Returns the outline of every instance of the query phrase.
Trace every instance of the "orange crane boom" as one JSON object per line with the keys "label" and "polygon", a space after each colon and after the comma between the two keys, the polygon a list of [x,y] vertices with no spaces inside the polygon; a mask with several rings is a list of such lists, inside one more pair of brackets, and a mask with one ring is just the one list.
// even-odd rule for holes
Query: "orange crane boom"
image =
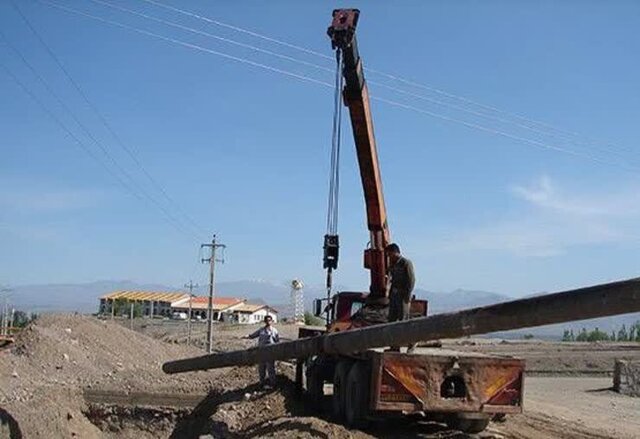
{"label": "orange crane boom", "polygon": [[364,267],[370,270],[370,298],[386,297],[386,280],[387,262],[384,252],[385,246],[391,242],[384,199],[381,175],[373,126],[368,89],[365,81],[362,61],[359,54],[355,32],[360,11],[356,9],[340,9],[333,11],[333,20],[328,32],[335,50],[341,51],[343,59],[343,75],[344,79],[343,100],[349,111],[364,194],[367,217],[367,226],[370,233],[370,246],[364,251]]}

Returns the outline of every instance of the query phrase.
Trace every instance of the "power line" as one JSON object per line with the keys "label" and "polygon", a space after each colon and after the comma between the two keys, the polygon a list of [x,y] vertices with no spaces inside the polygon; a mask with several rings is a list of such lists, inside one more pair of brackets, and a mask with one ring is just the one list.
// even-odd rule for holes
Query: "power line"
{"label": "power line", "polygon": [[[538,147],[564,153],[589,160],[598,163],[621,168],[631,172],[639,172],[640,169],[605,160],[555,145],[515,135],[474,123],[443,115],[417,107],[396,101],[371,95],[371,99],[386,103],[393,106],[409,110],[446,121],[460,124],[464,126],[504,137]],[[86,17],[118,27],[156,38],[196,50],[216,55],[239,62],[298,79],[327,87],[333,88],[332,84],[300,74],[292,72],[221,52],[141,29],[70,8],[45,0],[38,0],[43,3],[68,12]]]}
{"label": "power line", "polygon": [[[50,110],[46,106],[17,76],[13,74],[5,64],[1,64],[6,73],[17,83],[24,92],[28,94],[55,123],[61,128],[86,152],[95,160],[99,162],[126,190],[141,201],[146,200],[138,192],[133,189],[127,181],[126,181],[110,167],[83,142]],[[60,98],[55,93],[44,79],[39,75],[22,55],[18,50],[16,52],[27,66],[64,109],[68,112],[74,120],[102,151],[110,160],[117,169],[131,180],[131,176],[119,165],[102,145],[91,135]],[[182,224],[178,221],[152,198],[147,195],[147,198],[156,204],[168,218],[176,229],[188,235],[190,234],[183,228]],[[8,47],[17,50],[8,41],[0,31],[0,37]]]}
{"label": "power line", "polygon": [[214,54],[221,57],[257,67],[291,77],[329,87],[333,87],[330,83],[319,80],[292,72],[267,65],[218,51],[182,41],[174,38],[168,37],[152,32],[100,17],[71,8],[57,4],[47,0],[36,0],[42,3],[50,6],[59,9],[75,14],[87,17],[108,24],[138,33],[156,38],[196,50]]}
{"label": "power line", "polygon": [[[475,101],[465,97],[448,92],[436,87],[423,84],[382,71],[366,67],[364,71],[413,87],[418,88],[456,100],[468,105],[476,106],[486,111],[504,115],[535,126],[542,127],[561,134],[565,139],[573,137],[578,139],[571,142],[575,144],[595,146],[605,151],[620,154],[615,149],[620,149],[636,154],[637,152],[630,148],[624,147],[607,142],[601,142],[590,139],[581,140],[582,134],[556,127],[550,124],[526,117]],[[331,57],[317,51],[294,44],[237,26],[231,25],[221,21],[200,15],[153,0],[140,0],[147,3],[219,26],[239,32],[292,49],[296,50],[325,59],[332,60]],[[534,132],[541,133],[557,138],[558,135],[524,124],[509,122]],[[432,100],[424,96],[415,95],[410,92],[402,91],[403,93],[426,100]],[[481,117],[495,118],[502,121],[507,120],[487,114]],[[399,91],[399,89],[377,83],[381,86]],[[477,115],[483,114],[473,110],[461,110],[471,112]],[[608,146],[614,149],[601,148],[601,144]],[[441,102],[434,102],[440,105],[452,105]],[[373,80],[368,83],[374,84]]]}
{"label": "power line", "polygon": [[[109,3],[101,0],[90,0],[93,2],[140,17],[172,27],[215,39],[227,43],[262,53],[302,65],[331,73],[334,71],[330,68],[293,57],[261,48],[207,32],[196,29],[133,10],[115,5]],[[518,122],[501,117],[485,113],[416,93],[392,86],[377,81],[367,80],[370,85],[383,88],[437,105],[467,113],[479,117],[513,125],[532,132],[557,139],[559,137],[552,132],[543,130]],[[593,147],[602,151],[620,156],[622,159],[627,158],[619,151],[609,148],[604,148],[595,143]],[[588,143],[572,140],[568,141],[576,146],[583,145],[588,145]],[[148,0],[142,0],[153,4],[165,6],[159,3]],[[169,7],[169,9],[177,11],[177,8]],[[221,22],[215,21],[215,25]],[[378,74],[388,75],[380,72]]]}
{"label": "power line", "polygon": [[333,69],[285,55],[231,39],[197,29],[186,26],[157,17],[127,8],[116,5],[100,0],[89,0],[95,3],[103,5],[110,8],[118,10],[169,26],[218,40],[230,44],[241,47],[289,61],[310,67],[326,71],[332,73]]}
{"label": "power line", "polygon": [[226,28],[243,33],[268,41],[290,48],[327,59],[333,60],[333,58],[322,53],[296,45],[245,29],[237,26],[232,25],[213,19],[206,17],[165,4],[151,0],[141,0],[158,6],[170,10],[217,25]]}
{"label": "power line", "polygon": [[490,128],[474,123],[438,114],[421,108],[375,96],[371,96],[371,99],[386,103],[390,105],[402,108],[443,120],[465,125],[465,126],[508,138],[546,149],[561,152],[578,157],[590,160],[601,164],[618,167],[627,171],[636,173],[640,173],[640,168],[600,159],[591,155],[585,154],[544,142],[530,139]]}
{"label": "power line", "polygon": [[90,100],[83,90],[64,66],[60,59],[56,55],[48,44],[44,40],[29,20],[14,1],[10,0],[11,4],[21,17],[25,23],[64,74],[67,79],[73,86],[89,107],[94,113],[120,146],[129,156],[142,171],[146,177],[160,192],[169,203],[176,207],[176,210],[180,212],[195,229],[206,234],[206,231],[181,209],[177,202],[171,198],[163,187],[146,169],[138,158],[137,152],[125,144],[104,116]]}
{"label": "power line", "polygon": [[[543,127],[549,130],[558,132],[566,138],[574,137],[579,139],[583,135],[574,131],[566,130],[547,123],[530,118],[492,106],[478,102],[462,96],[450,93],[435,87],[422,84],[377,70],[366,68],[367,72],[377,74],[413,87],[420,88],[453,99],[482,108],[490,112],[502,114],[527,123]],[[604,144],[616,149],[620,149],[636,153],[633,149],[607,142],[603,142],[595,141],[586,137],[585,140],[577,140],[577,143],[587,145],[599,145]],[[534,127],[529,129],[537,131]]]}
{"label": "power line", "polygon": [[49,110],[39,98],[27,88],[25,84],[19,80],[17,76],[12,73],[4,63],[0,63],[0,65],[10,78],[37,104],[50,118],[90,156],[95,160],[125,188],[137,198],[142,201],[140,195],[131,190],[125,181],[118,174],[114,173],[112,169],[106,165],[104,161],[98,156],[72,133],[53,112]]}

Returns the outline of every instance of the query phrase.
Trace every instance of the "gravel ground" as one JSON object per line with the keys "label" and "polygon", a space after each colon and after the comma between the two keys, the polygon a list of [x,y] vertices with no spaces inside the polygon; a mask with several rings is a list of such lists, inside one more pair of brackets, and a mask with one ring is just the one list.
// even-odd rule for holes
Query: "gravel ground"
{"label": "gravel ground", "polygon": [[[106,321],[79,315],[44,315],[21,335],[12,349],[0,351],[0,418],[6,423],[0,430],[0,436],[19,437],[18,429],[25,438],[156,438],[209,437],[242,438],[255,437],[290,438],[462,438],[471,437],[435,424],[411,422],[405,419],[378,423],[368,431],[352,431],[308,412],[303,403],[293,397],[293,365],[280,362],[278,390],[264,391],[255,388],[256,374],[252,366],[167,376],[161,370],[161,364],[167,360],[203,354],[201,349],[186,346],[185,322],[136,321],[132,332],[128,322]],[[529,376],[526,380],[525,414],[508,417],[505,422],[492,424],[479,438],[634,438],[640,430],[640,400],[616,394],[609,390],[611,379],[590,377],[583,374],[605,374],[611,370],[614,358],[640,358],[640,346],[627,344],[572,344],[531,341],[520,342],[480,339],[444,341],[443,346],[455,349],[522,356],[527,359],[529,368],[541,374],[562,376]],[[253,341],[239,340],[254,327],[216,327],[215,346],[218,351],[253,346]],[[84,392],[111,394],[113,401],[100,403],[84,397]],[[194,324],[192,341],[200,346],[204,338],[204,324]],[[295,338],[296,326],[279,325],[282,338]],[[127,400],[143,401],[137,404],[114,402]],[[185,402],[182,406],[174,402],[176,398]]]}

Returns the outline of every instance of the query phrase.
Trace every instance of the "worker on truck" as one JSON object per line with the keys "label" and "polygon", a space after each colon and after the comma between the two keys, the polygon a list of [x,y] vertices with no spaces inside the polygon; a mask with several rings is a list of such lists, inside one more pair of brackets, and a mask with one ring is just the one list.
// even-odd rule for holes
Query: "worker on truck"
{"label": "worker on truck", "polygon": [[[415,284],[415,276],[412,262],[401,254],[400,247],[395,243],[391,243],[385,247],[385,253],[388,259],[389,295],[389,316],[388,321],[392,322],[406,320],[410,318],[410,305],[412,294]],[[408,348],[408,352],[412,352],[415,346],[411,344]],[[399,347],[392,347],[391,350],[399,351]]]}
{"label": "worker on truck", "polygon": [[[269,314],[264,317],[264,326],[260,328],[251,334],[242,338],[251,339],[258,338],[258,346],[265,346],[277,343],[280,341],[278,330],[272,326],[272,318]],[[263,387],[275,387],[275,361],[269,361],[267,362],[263,362],[258,365],[260,384]]]}

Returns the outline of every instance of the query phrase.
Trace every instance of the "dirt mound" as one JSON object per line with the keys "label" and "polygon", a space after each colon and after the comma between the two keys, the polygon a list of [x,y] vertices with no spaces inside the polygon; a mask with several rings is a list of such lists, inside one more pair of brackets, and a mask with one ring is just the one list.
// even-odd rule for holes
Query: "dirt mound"
{"label": "dirt mound", "polygon": [[362,439],[372,437],[363,432],[351,431],[340,425],[313,416],[295,394],[295,387],[292,379],[293,369],[284,364],[280,364],[281,373],[278,377],[276,389],[262,390],[255,383],[255,368],[239,367],[233,368],[219,376],[220,390],[212,391],[189,415],[178,422],[171,437],[197,437],[201,435],[209,435],[214,438],[230,438],[234,439],[266,437],[279,438],[345,438]]}
{"label": "dirt mound", "polygon": [[[44,315],[21,333],[13,348],[0,354],[0,405],[18,425],[12,429],[12,437],[47,438],[57,437],[108,438],[197,437],[204,435],[233,438],[256,437],[318,437],[357,438],[370,436],[350,432],[341,426],[310,416],[293,394],[293,366],[287,363],[280,363],[277,390],[264,391],[256,386],[256,371],[254,367],[236,367],[212,371],[166,376],[161,370],[161,364],[167,360],[203,354],[201,350],[154,339],[110,320],[98,320],[92,316],[70,315]],[[193,410],[86,403],[82,393],[87,389],[111,390],[116,393],[133,394],[139,393],[208,394]]]}
{"label": "dirt mound", "polygon": [[156,391],[164,389],[173,392],[191,392],[196,390],[203,394],[215,387],[215,373],[199,373],[186,376],[167,376],[161,370],[162,363],[167,360],[202,354],[198,350],[177,345],[164,343],[130,330],[110,321],[102,321],[92,317],[71,315],[43,315],[21,333],[12,350],[0,352],[0,404],[17,422],[25,437],[101,437],[100,431],[87,421],[82,413],[85,408],[81,389],[94,387],[119,389],[126,391]]}

